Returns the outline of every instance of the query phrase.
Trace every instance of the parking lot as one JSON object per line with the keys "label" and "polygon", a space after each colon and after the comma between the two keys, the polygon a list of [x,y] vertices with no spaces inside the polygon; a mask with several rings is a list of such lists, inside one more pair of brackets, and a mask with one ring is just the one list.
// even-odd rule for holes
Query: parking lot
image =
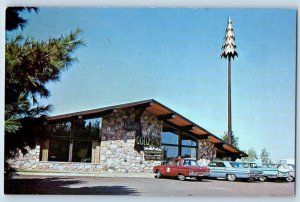
{"label": "parking lot", "polygon": [[209,179],[201,181],[190,180],[182,181],[174,179],[166,179],[127,177],[114,177],[110,178],[106,177],[59,177],[55,176],[51,177],[41,176],[17,176],[12,179],[5,179],[5,194],[81,194],[104,195],[120,195],[143,196],[257,196],[293,196],[294,194],[295,183],[293,182],[288,183],[283,181],[273,182],[260,182],[256,181],[248,182],[229,182],[225,180],[211,180]]}

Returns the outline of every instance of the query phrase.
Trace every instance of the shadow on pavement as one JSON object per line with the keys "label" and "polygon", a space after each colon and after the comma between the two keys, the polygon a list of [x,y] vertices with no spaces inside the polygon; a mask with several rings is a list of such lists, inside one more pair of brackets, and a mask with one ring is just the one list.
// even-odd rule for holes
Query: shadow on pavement
{"label": "shadow on pavement", "polygon": [[60,178],[50,177],[52,178],[34,179],[5,179],[4,186],[4,193],[7,194],[55,194],[78,195],[130,195],[134,196],[139,194],[135,189],[125,186],[89,186],[77,187],[75,188],[70,186],[78,185],[84,181],[78,180],[72,180],[65,178]]}

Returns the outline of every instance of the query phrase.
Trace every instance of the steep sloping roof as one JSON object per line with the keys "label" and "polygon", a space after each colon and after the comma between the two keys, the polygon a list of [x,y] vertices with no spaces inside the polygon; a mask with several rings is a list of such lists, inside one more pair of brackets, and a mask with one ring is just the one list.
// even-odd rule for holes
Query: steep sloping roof
{"label": "steep sloping roof", "polygon": [[157,116],[159,120],[163,120],[163,121],[176,126],[187,131],[193,134],[197,137],[203,139],[207,139],[211,142],[217,144],[219,150],[227,152],[237,156],[242,157],[247,156],[247,154],[232,146],[224,142],[218,137],[208,131],[200,126],[174,111],[162,104],[153,99],[129,103],[117,105],[101,108],[90,110],[83,111],[72,113],[49,117],[47,119],[48,122],[53,122],[65,119],[71,119],[80,116],[84,118],[87,117],[91,117],[99,115],[103,115],[114,112],[120,109],[131,107],[135,107],[136,108],[141,107],[145,107],[145,110]]}

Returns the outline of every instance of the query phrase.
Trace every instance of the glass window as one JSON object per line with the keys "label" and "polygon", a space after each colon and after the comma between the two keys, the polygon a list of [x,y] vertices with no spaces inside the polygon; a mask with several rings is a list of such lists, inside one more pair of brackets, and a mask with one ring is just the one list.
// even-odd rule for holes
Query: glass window
{"label": "glass window", "polygon": [[178,147],[176,146],[163,146],[163,153],[164,157],[163,159],[177,158],[178,156]]}
{"label": "glass window", "polygon": [[[92,139],[99,139],[101,135],[100,131],[102,124],[102,120],[101,116],[96,118],[84,119],[78,119],[71,122],[66,122],[48,125],[47,127],[49,136],[50,136],[49,142],[48,161],[55,161],[68,162],[71,158],[73,162],[91,162],[92,148]],[[70,147],[73,153],[69,152]],[[73,144],[69,143],[73,142]]]}
{"label": "glass window", "polygon": [[48,135],[52,136],[63,137],[69,137],[71,133],[71,122],[64,122],[62,123],[52,124],[47,126]]}
{"label": "glass window", "polygon": [[207,165],[210,167],[217,167],[217,166],[216,162],[211,162]]}
{"label": "glass window", "polygon": [[68,162],[69,154],[69,140],[61,139],[50,139],[49,142],[48,159],[48,161],[57,161]]}
{"label": "glass window", "polygon": [[162,144],[171,144],[178,145],[178,137],[179,131],[177,131],[177,130],[165,125],[163,128],[162,137]]}
{"label": "glass window", "polygon": [[185,160],[183,164],[185,166],[199,166],[198,162],[195,160]]}
{"label": "glass window", "polygon": [[224,163],[222,162],[217,162],[216,165],[216,167],[225,167]]}
{"label": "glass window", "polygon": [[181,150],[181,157],[186,158],[196,158],[196,148],[186,147],[182,147]]}
{"label": "glass window", "polygon": [[86,141],[78,140],[74,140],[73,143],[73,147],[72,162],[91,162],[92,145],[92,141]]}
{"label": "glass window", "polygon": [[74,121],[74,137],[82,137],[86,138],[87,137],[100,138],[100,130],[102,126],[102,119],[101,117],[97,117],[97,118],[86,119],[82,119]]}
{"label": "glass window", "polygon": [[163,132],[162,135],[162,144],[173,144],[178,145],[178,135],[174,133],[170,132]]}
{"label": "glass window", "polygon": [[181,145],[182,144],[184,146],[197,146],[197,140],[190,136],[184,133],[183,134],[181,139],[182,139]]}

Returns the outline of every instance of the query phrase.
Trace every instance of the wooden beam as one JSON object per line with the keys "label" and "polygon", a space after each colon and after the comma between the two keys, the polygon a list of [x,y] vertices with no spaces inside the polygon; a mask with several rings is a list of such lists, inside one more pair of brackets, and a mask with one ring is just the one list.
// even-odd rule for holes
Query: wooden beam
{"label": "wooden beam", "polygon": [[193,125],[188,125],[190,126],[186,126],[180,127],[184,130],[188,130],[186,131],[194,130],[197,128]]}
{"label": "wooden beam", "polygon": [[197,135],[196,138],[199,139],[208,139],[209,135]]}
{"label": "wooden beam", "polygon": [[147,103],[145,103],[137,105],[132,108],[137,109],[144,109],[144,110],[149,107],[153,105],[153,103],[151,102]]}
{"label": "wooden beam", "polygon": [[158,120],[161,121],[166,121],[167,120],[176,118],[176,115],[172,113],[170,114],[169,114],[158,116]]}
{"label": "wooden beam", "polygon": [[106,116],[111,114],[117,112],[117,110],[115,107],[114,109],[110,109],[102,112],[101,113],[102,116]]}
{"label": "wooden beam", "polygon": [[208,139],[208,136],[210,135],[198,135],[190,131],[185,129],[185,127],[182,127],[178,126],[175,124],[168,121],[164,121],[165,124],[170,126],[176,129],[189,135],[196,139]]}
{"label": "wooden beam", "polygon": [[[224,143],[214,143],[214,144],[216,148],[224,150],[223,147]],[[229,152],[227,150],[224,151]]]}

